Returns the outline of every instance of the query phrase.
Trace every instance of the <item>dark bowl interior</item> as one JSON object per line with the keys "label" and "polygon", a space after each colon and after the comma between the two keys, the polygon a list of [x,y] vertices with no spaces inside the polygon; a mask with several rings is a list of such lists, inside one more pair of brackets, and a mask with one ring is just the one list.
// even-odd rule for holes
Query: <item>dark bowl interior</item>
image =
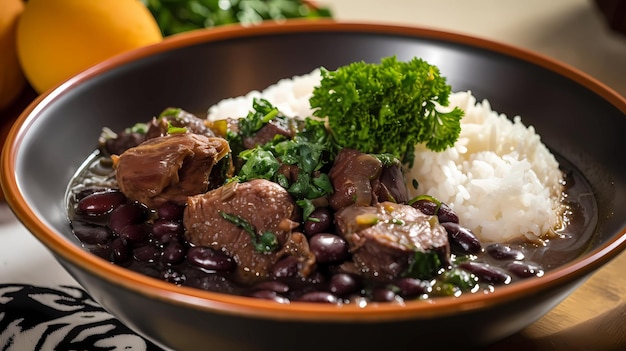
{"label": "dark bowl interior", "polygon": [[[618,150],[626,150],[626,101],[597,81],[559,63],[526,51],[475,38],[429,30],[381,25],[296,21],[280,26],[271,25],[237,30],[230,28],[196,32],[171,38],[158,45],[117,57],[82,73],[41,97],[22,115],[9,139],[3,157],[2,183],[10,205],[25,225],[57,255],[59,259],[96,299],[125,322],[154,340],[177,348],[193,345],[186,338],[200,341],[203,333],[198,330],[179,331],[179,337],[165,336],[162,328],[132,317],[131,310],[121,299],[143,306],[145,315],[155,318],[162,313],[173,322],[186,323],[176,317],[183,304],[170,303],[167,297],[146,296],[123,281],[102,283],[93,268],[84,267],[77,257],[57,249],[60,245],[49,237],[56,234],[78,245],[69,229],[66,217],[65,192],[70,177],[92,151],[103,126],[118,130],[157,114],[167,106],[176,106],[203,115],[209,106],[224,98],[241,95],[253,89],[261,89],[283,78],[307,73],[320,66],[330,69],[355,61],[379,62],[382,57],[395,55],[402,61],[418,56],[439,67],[454,91],[471,90],[479,100],[487,98],[494,109],[511,117],[521,115],[525,124],[533,125],[549,148],[575,166],[592,186],[597,204],[598,222],[589,252],[572,264],[545,277],[545,288],[533,282],[534,297],[525,296],[519,289],[501,296],[501,301],[511,300],[507,317],[493,317],[484,313],[502,314],[502,305],[479,311],[490,303],[479,300],[474,313],[431,324],[443,328],[460,329],[455,323],[471,324],[476,318],[484,320],[486,331],[478,327],[467,328],[479,345],[494,341],[517,331],[538,318],[562,299],[586,277],[625,248],[626,236],[626,154]],[[228,327],[237,328],[238,318],[228,315],[220,327],[212,326],[221,334],[226,346],[239,337],[246,346],[254,344],[253,338],[257,337],[261,346],[271,343],[270,337],[240,335]],[[284,328],[294,335],[287,338],[295,343],[313,324],[323,328],[323,323],[288,325],[257,318],[255,324]],[[203,311],[193,311],[185,316],[188,329],[202,326]],[[357,328],[348,329],[366,343],[379,339],[366,336],[381,326],[375,326],[362,332]],[[392,323],[379,329],[392,334],[394,329],[410,334],[414,327]],[[159,313],[146,311],[144,301],[152,298]],[[417,333],[410,340],[424,335]]]}

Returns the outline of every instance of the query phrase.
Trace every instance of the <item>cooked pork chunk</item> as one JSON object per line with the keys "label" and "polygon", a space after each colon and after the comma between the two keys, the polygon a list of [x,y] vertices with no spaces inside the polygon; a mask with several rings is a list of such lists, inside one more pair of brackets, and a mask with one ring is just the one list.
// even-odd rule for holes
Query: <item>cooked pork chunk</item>
{"label": "cooked pork chunk", "polygon": [[146,134],[146,139],[151,139],[167,135],[170,127],[185,128],[191,133],[204,135],[208,137],[214,137],[215,135],[213,131],[205,125],[206,120],[200,118],[189,112],[179,109],[172,108],[166,110],[164,114],[158,118],[153,118],[148,125],[148,130]]}
{"label": "cooked pork chunk", "polygon": [[135,147],[129,149],[120,155],[115,162],[116,178],[120,189],[129,199],[141,202],[152,208],[156,208],[168,201],[180,204],[185,204],[188,196],[194,195],[206,192],[211,184],[210,176],[213,166],[230,151],[228,143],[225,139],[189,133],[180,133],[150,139]]}
{"label": "cooked pork chunk", "polygon": [[383,202],[373,206],[364,206],[352,205],[344,208],[335,214],[335,218],[338,229],[349,245],[355,264],[360,268],[361,273],[375,278],[388,279],[396,278],[406,271],[415,256],[415,252],[437,252],[442,259],[447,260],[450,251],[447,232],[438,222],[436,217],[426,215],[411,206],[389,202]]}
{"label": "cooked pork chunk", "polygon": [[103,138],[101,138],[101,145],[100,149],[107,155],[119,155],[130,148],[136,146],[149,139],[160,137],[167,135],[170,127],[186,128],[189,133],[200,134],[210,137],[216,136],[213,131],[205,125],[206,120],[198,117],[184,110],[173,108],[164,110],[161,117],[154,117],[147,124],[147,131],[144,133],[133,131],[131,128],[118,132],[112,138],[109,132],[103,134]]}
{"label": "cooked pork chunk", "polygon": [[[267,278],[276,262],[287,255],[298,257],[300,275],[306,276],[314,263],[314,258],[309,250],[307,241],[300,232],[292,232],[299,224],[299,209],[294,201],[284,188],[268,180],[257,179],[242,183],[231,183],[202,195],[193,196],[188,199],[183,222],[186,229],[186,239],[194,245],[210,247],[221,251],[232,257],[237,263],[237,279],[244,283],[250,283]],[[268,232],[275,237],[277,245],[275,249],[268,250],[258,245],[261,235]],[[233,221],[235,217],[239,223],[247,223],[253,232],[248,231]],[[225,215],[232,219],[226,219]]]}
{"label": "cooked pork chunk", "polygon": [[408,192],[399,162],[385,164],[373,155],[363,153],[357,150],[345,148],[341,150],[337,156],[329,173],[330,178],[334,188],[334,192],[330,198],[330,204],[333,209],[337,210],[353,204],[361,206],[374,205],[379,202],[388,201],[405,204],[408,200]]}
{"label": "cooked pork chunk", "polygon": [[330,204],[333,209],[337,210],[353,204],[361,206],[367,206],[373,203],[374,196],[372,190],[371,182],[379,177],[382,170],[382,162],[371,155],[352,149],[342,149],[336,157],[333,165],[329,173],[330,178],[334,188],[334,192],[330,198]]}
{"label": "cooked pork chunk", "polygon": [[277,135],[281,135],[286,137],[290,139],[294,137],[295,131],[295,127],[293,124],[287,123],[292,120],[287,121],[281,120],[273,120],[266,124],[252,136],[244,138],[243,143],[245,148],[249,149],[253,148],[258,145],[262,145],[273,140]]}

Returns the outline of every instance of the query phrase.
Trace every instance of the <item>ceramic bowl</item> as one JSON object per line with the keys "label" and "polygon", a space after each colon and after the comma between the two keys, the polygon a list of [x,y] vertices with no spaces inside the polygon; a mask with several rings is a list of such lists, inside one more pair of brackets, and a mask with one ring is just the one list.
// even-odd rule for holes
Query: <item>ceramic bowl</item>
{"label": "ceramic bowl", "polygon": [[[626,248],[626,153],[619,150],[626,150],[626,100],[596,80],[561,63],[518,48],[463,35],[419,28],[366,23],[338,23],[330,21],[294,21],[244,28],[233,26],[174,35],[161,43],[120,55],[85,71],[39,97],[22,113],[7,139],[2,156],[2,185],[8,202],[19,219],[44,244],[92,297],[129,327],[163,347],[179,350],[247,350],[416,349],[421,345],[434,343],[448,347],[480,347],[514,334],[543,316],[602,266]],[[120,129],[159,113],[166,106],[177,106],[200,114],[217,101],[271,85],[280,79],[307,73],[320,66],[331,69],[356,61],[379,62],[381,58],[393,55],[404,61],[418,56],[439,67],[454,91],[471,90],[478,99],[489,99],[493,109],[509,116],[520,115],[539,132],[548,148],[574,166],[590,183],[595,198],[596,224],[588,249],[576,259],[546,273],[542,278],[530,279],[496,289],[493,293],[392,304],[373,304],[364,308],[352,305],[340,306],[299,302],[283,305],[268,301],[180,287],[112,265],[84,250],[71,232],[67,218],[65,195],[69,179],[94,148],[102,126]]]}

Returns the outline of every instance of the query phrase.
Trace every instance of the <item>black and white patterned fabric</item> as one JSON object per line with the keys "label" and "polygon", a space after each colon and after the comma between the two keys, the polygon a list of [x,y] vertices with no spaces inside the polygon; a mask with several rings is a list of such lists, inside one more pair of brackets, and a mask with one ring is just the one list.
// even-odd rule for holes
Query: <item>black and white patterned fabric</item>
{"label": "black and white patterned fabric", "polygon": [[127,328],[101,307],[83,290],[77,287],[63,286],[55,288],[21,284],[0,284],[0,351],[46,351],[50,350],[71,351],[115,351],[119,350],[134,351],[158,351],[163,350]]}

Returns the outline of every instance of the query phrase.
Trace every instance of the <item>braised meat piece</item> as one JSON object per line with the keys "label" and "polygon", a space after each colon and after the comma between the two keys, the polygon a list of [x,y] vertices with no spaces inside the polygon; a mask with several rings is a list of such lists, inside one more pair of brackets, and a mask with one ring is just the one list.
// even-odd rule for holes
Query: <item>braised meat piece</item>
{"label": "braised meat piece", "polygon": [[278,119],[274,119],[264,125],[252,136],[244,138],[243,145],[246,149],[251,149],[258,145],[262,145],[273,140],[275,136],[280,135],[284,136],[288,139],[292,139],[295,133],[296,127],[292,120]]}
{"label": "braised meat piece", "polygon": [[[293,231],[299,224],[300,212],[295,202],[286,190],[276,183],[260,178],[242,183],[232,182],[205,194],[189,197],[184,214],[183,223],[186,230],[186,238],[192,245],[209,247],[219,250],[232,257],[237,263],[236,277],[238,281],[248,284],[265,279],[269,276],[275,263],[285,256],[295,256],[299,261],[299,274],[305,278],[313,266],[315,260],[303,235]],[[259,246],[258,243],[264,233],[270,233],[275,237],[277,245],[272,251]],[[245,229],[246,224],[250,230]]]}
{"label": "braised meat piece", "polygon": [[330,178],[334,188],[334,192],[330,198],[330,204],[333,209],[338,210],[349,205],[370,206],[379,202],[388,201],[399,203],[406,203],[409,197],[400,162],[390,162],[386,164],[372,155],[363,153],[357,150],[345,148],[341,150],[337,156],[329,173]]}
{"label": "braised meat piece", "polygon": [[329,200],[332,208],[338,210],[344,207],[354,204],[360,206],[368,206],[375,202],[372,190],[371,182],[379,177],[383,167],[382,162],[373,156],[353,149],[344,148],[338,154],[329,173],[329,177],[333,185],[334,191]]}
{"label": "braised meat piece", "polygon": [[200,134],[211,137],[215,136],[212,130],[205,124],[206,120],[198,117],[184,110],[175,108],[167,108],[158,118],[154,117],[151,121],[147,123],[147,129],[145,133],[130,130],[132,128],[115,133],[104,129],[101,139],[101,150],[107,155],[119,155],[130,148],[137,146],[146,140],[167,135],[170,127],[186,128],[189,133]]}
{"label": "braised meat piece", "polygon": [[178,204],[185,204],[188,196],[194,195],[206,192],[210,186],[214,188],[222,184],[211,184],[210,174],[214,165],[231,151],[226,139],[188,133],[179,133],[147,140],[138,146],[129,149],[114,159],[116,178],[120,189],[129,199],[141,202],[152,208],[157,208],[169,201]]}
{"label": "braised meat piece", "polygon": [[335,214],[336,225],[340,233],[348,243],[355,263],[360,269],[362,274],[375,278],[386,279],[395,279],[407,270],[415,256],[415,252],[436,252],[444,263],[449,261],[450,251],[447,232],[439,223],[436,217],[426,215],[411,206],[389,202],[383,202],[372,206],[363,206],[353,205],[343,208]]}
{"label": "braised meat piece", "polygon": [[205,125],[206,120],[198,117],[193,114],[181,109],[170,108],[167,109],[158,117],[153,118],[148,125],[148,129],[146,133],[146,139],[150,139],[167,135],[170,127],[182,128],[186,128],[189,133],[204,135],[210,137],[214,137],[215,135],[212,130]]}
{"label": "braised meat piece", "polygon": [[118,133],[112,138],[108,138],[101,140],[101,145],[100,149],[104,152],[105,155],[119,155],[130,148],[138,145],[145,141],[145,134],[125,130]]}
{"label": "braised meat piece", "polygon": [[409,194],[400,162],[398,161],[388,165],[384,165],[380,177],[372,182],[372,189],[378,201],[378,202],[389,201],[403,204],[409,202]]}

